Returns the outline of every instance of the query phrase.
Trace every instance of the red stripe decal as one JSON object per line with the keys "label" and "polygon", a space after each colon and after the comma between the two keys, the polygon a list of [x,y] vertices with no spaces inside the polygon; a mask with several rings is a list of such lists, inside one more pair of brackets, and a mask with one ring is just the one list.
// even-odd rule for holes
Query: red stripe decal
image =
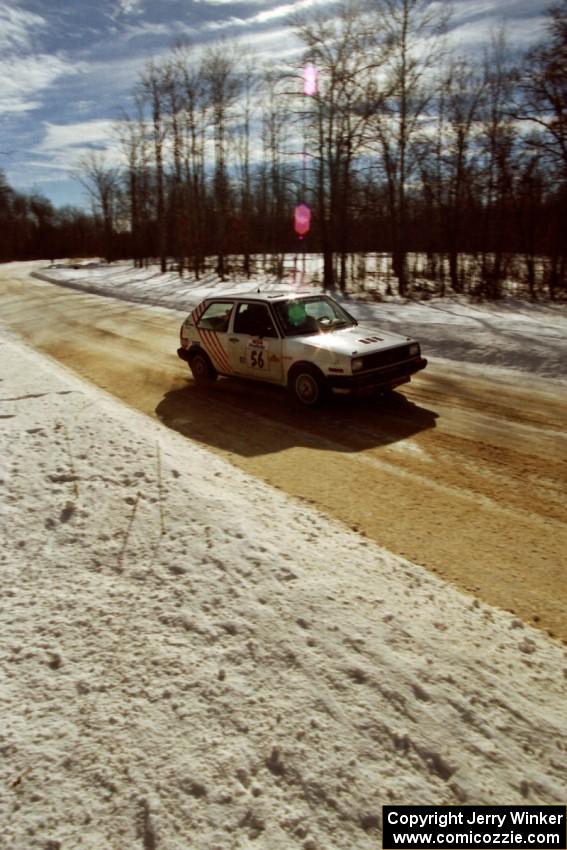
{"label": "red stripe decal", "polygon": [[223,371],[228,372],[232,371],[229,361],[223,348],[217,336],[216,337],[213,332],[212,336],[214,340],[215,351],[217,352],[217,356],[220,362],[223,366]]}
{"label": "red stripe decal", "polygon": [[219,359],[224,365],[224,371],[232,371],[230,363],[226,352],[223,347],[220,339],[218,335],[214,332],[209,332],[214,342],[215,349],[218,353]]}
{"label": "red stripe decal", "polygon": [[207,353],[213,360],[215,367],[219,369],[219,364],[214,352],[210,344],[206,331],[197,328],[201,341],[203,347]]}
{"label": "red stripe decal", "polygon": [[232,372],[228,358],[215,332],[202,329],[198,329],[198,332],[206,351],[213,360],[216,368],[222,372]]}
{"label": "red stripe decal", "polygon": [[192,311],[191,315],[195,323],[196,323],[204,312],[207,306],[206,302],[198,306]]}
{"label": "red stripe decal", "polygon": [[213,333],[207,330],[203,330],[202,333],[205,342],[210,353],[214,358],[216,362],[217,368],[221,367],[225,366],[222,364],[215,338]]}

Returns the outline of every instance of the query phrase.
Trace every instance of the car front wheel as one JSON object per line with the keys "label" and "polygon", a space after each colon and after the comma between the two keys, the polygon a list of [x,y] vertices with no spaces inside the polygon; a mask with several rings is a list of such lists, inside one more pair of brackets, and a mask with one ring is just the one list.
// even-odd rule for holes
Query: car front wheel
{"label": "car front wheel", "polygon": [[307,365],[293,370],[289,380],[289,388],[292,394],[297,401],[304,406],[309,407],[314,407],[321,403],[326,394],[326,385],[323,375],[315,368]]}
{"label": "car front wheel", "polygon": [[205,384],[213,382],[217,377],[217,373],[207,355],[203,352],[196,352],[190,357],[189,364],[195,382],[199,384]]}

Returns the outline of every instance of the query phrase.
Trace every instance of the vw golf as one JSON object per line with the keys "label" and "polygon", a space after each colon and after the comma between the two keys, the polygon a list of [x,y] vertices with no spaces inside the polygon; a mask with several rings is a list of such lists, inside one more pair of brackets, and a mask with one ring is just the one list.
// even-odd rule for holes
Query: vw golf
{"label": "vw golf", "polygon": [[219,375],[240,377],[286,386],[303,406],[316,406],[328,392],[340,394],[384,392],[409,381],[411,376],[426,366],[427,362],[421,355],[419,343],[411,338],[361,325],[339,304],[327,295],[294,292],[259,291],[250,293],[224,294],[206,299],[187,317],[181,328],[178,356],[188,363],[196,383],[212,382]]}

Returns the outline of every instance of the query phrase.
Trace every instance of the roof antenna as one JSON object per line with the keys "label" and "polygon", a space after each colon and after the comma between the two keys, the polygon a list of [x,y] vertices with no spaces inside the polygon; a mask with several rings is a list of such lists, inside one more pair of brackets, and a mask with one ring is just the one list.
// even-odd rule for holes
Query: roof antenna
{"label": "roof antenna", "polygon": [[260,286],[258,286],[257,291],[257,293],[260,293]]}

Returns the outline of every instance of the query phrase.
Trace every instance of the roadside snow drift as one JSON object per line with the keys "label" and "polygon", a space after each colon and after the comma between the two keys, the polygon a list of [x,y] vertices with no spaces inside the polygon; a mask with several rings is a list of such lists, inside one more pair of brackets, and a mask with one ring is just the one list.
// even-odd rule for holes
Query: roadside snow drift
{"label": "roadside snow drift", "polygon": [[0,803],[0,844],[11,850],[62,848],[173,850],[227,850],[253,847],[268,850],[375,850],[380,840],[382,804],[499,803],[564,803],[567,791],[567,660],[561,647],[506,613],[494,610],[255,480],[159,424],[124,407],[6,335],[1,341],[2,559],[0,768],[3,790]]}

